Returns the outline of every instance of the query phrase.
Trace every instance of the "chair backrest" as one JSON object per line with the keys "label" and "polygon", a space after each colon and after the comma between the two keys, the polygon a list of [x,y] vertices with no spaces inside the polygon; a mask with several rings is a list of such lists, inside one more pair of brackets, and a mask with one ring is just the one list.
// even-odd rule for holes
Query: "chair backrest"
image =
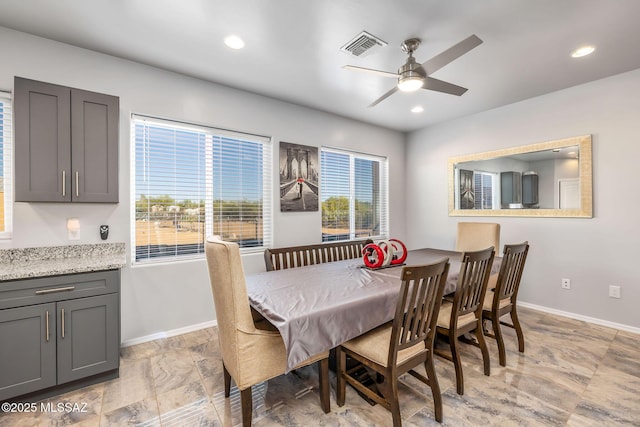
{"label": "chair backrest", "polygon": [[453,304],[452,315],[458,317],[481,310],[483,303],[495,253],[493,246],[483,250],[470,252],[464,252],[462,256],[462,262]]}
{"label": "chair backrest", "polygon": [[222,356],[225,366],[233,378],[237,380],[239,371],[238,360],[238,344],[236,329],[248,332],[255,330],[248,299],[244,272],[240,256],[239,247],[236,243],[226,242],[209,237],[205,245],[205,249],[218,326],[218,332]]}
{"label": "chair backrest", "polygon": [[477,251],[492,246],[499,249],[500,245],[500,224],[496,223],[460,222],[459,222],[457,228],[456,251],[460,252],[471,251]]}
{"label": "chair backrest", "polygon": [[362,257],[362,250],[367,241],[363,240],[356,241],[336,242],[288,247],[265,249],[264,255],[266,271],[280,270],[304,266],[357,258]]}
{"label": "chair backrest", "polygon": [[500,300],[509,299],[514,303],[517,294],[529,248],[529,243],[526,241],[520,244],[505,245],[500,269],[496,283],[496,287],[494,293],[494,307]]}
{"label": "chair backrest", "polygon": [[397,352],[414,345],[421,341],[427,341],[427,345],[432,345],[435,328],[449,269],[449,259],[445,257],[442,261],[429,265],[404,267],[402,271],[402,279],[391,336],[391,344],[389,350],[389,367],[396,363]]}

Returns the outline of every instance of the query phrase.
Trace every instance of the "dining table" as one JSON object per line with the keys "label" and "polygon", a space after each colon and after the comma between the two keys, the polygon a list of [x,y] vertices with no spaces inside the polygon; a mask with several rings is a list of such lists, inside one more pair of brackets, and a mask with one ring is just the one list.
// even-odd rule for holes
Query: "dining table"
{"label": "dining table", "polygon": [[[403,264],[376,269],[367,268],[360,258],[246,275],[247,291],[250,305],[278,329],[283,339],[287,355],[286,372],[314,355],[332,349],[393,319],[400,288],[403,265],[411,266],[431,264],[448,257],[450,266],[444,294],[455,293],[461,265],[462,252],[426,248],[407,251],[407,257]],[[495,257],[492,267],[492,274],[498,272],[501,258]]]}

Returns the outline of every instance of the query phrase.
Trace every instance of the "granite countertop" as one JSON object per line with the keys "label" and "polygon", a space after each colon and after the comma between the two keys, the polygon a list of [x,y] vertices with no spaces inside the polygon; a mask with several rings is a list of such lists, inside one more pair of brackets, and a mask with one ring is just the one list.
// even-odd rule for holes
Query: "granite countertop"
{"label": "granite countertop", "polygon": [[0,281],[68,274],[116,269],[126,266],[126,251],[124,243],[101,243],[94,244],[6,249],[0,250]]}

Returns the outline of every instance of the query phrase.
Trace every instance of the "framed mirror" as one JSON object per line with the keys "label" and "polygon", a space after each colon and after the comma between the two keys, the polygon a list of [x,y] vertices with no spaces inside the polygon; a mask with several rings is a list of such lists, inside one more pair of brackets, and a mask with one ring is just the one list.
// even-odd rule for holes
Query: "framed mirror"
{"label": "framed mirror", "polygon": [[519,216],[542,217],[575,217],[592,218],[592,143],[590,135],[586,135],[499,150],[453,157],[448,160],[449,216]]}

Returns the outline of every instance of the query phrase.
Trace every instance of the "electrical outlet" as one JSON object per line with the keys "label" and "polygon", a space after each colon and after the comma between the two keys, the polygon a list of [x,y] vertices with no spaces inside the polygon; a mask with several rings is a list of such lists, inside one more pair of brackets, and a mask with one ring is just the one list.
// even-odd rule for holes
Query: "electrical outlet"
{"label": "electrical outlet", "polygon": [[562,283],[561,285],[563,289],[571,289],[571,280],[567,278],[562,278]]}
{"label": "electrical outlet", "polygon": [[614,298],[621,298],[621,290],[620,286],[610,285],[609,288],[609,297]]}
{"label": "electrical outlet", "polygon": [[80,220],[77,218],[67,218],[67,224],[68,240],[79,240],[80,238]]}

